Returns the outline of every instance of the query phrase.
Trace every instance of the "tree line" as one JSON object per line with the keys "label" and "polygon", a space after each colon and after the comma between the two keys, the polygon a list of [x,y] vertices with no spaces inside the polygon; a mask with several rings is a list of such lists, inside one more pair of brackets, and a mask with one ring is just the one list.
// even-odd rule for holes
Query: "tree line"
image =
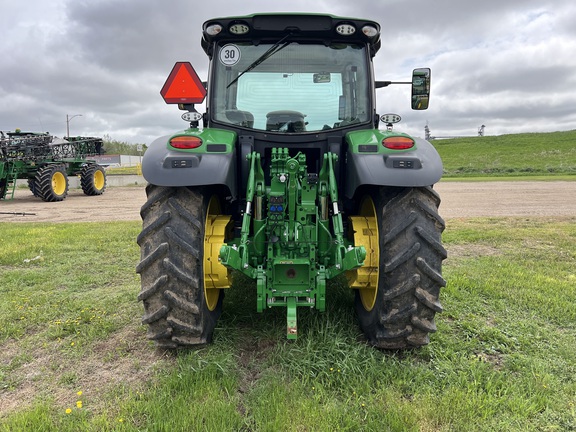
{"label": "tree line", "polygon": [[[144,144],[135,144],[130,143],[113,139],[108,135],[103,135],[103,147],[106,154],[112,154],[133,155],[138,156],[136,155],[144,154],[148,146]],[[142,151],[137,151],[140,145],[142,146]]]}

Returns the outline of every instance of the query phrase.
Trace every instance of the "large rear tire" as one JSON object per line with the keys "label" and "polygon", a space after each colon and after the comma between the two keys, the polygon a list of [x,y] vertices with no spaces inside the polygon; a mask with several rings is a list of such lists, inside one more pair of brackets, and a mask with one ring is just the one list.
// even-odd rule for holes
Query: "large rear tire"
{"label": "large rear tire", "polygon": [[28,187],[35,197],[39,197],[39,195],[36,189],[36,182],[35,178],[28,178],[27,183],[28,181]]}
{"label": "large rear tire", "polygon": [[[429,343],[429,334],[437,331],[434,319],[436,313],[443,312],[439,299],[440,288],[446,284],[441,274],[442,261],[448,256],[441,242],[441,234],[446,226],[438,213],[439,195],[430,187],[419,188],[383,188],[373,189],[361,199],[359,213],[376,220],[377,232],[372,231],[372,237],[376,236],[379,249],[374,248],[378,264],[373,267],[375,273],[371,288],[356,290],[355,308],[362,329],[370,344],[383,349],[400,349],[422,346]],[[370,247],[368,251],[367,263],[370,258]]]}
{"label": "large rear tire", "polygon": [[205,252],[205,234],[211,211],[219,210],[220,206],[213,206],[218,197],[205,188],[167,187],[148,185],[146,191],[148,199],[141,209],[143,228],[137,240],[141,248],[141,261],[137,267],[137,271],[141,276],[141,291],[137,298],[143,303],[145,313],[141,323],[148,325],[147,337],[155,342],[161,348],[173,349],[180,347],[202,345],[211,342],[216,323],[221,313],[223,294],[223,289],[207,289],[204,282]]}
{"label": "large rear tire", "polygon": [[39,169],[34,180],[34,187],[35,195],[47,202],[55,202],[64,200],[68,194],[69,184],[65,166],[58,164],[50,164]]}
{"label": "large rear tire", "polygon": [[106,175],[103,167],[97,164],[86,164],[82,169],[80,175],[80,179],[81,187],[85,195],[92,196],[100,195],[105,192],[106,186]]}
{"label": "large rear tire", "polygon": [[0,199],[4,199],[7,191],[7,186],[8,184],[7,179],[0,179]]}

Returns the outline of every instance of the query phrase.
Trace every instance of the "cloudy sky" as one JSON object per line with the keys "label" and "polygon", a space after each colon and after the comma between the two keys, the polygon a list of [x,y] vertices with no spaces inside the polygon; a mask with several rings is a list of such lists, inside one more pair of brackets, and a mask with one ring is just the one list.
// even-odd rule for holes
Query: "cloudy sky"
{"label": "cloudy sky", "polygon": [[399,113],[404,119],[396,128],[422,137],[427,122],[434,136],[476,135],[480,125],[486,125],[485,135],[538,131],[576,130],[576,3],[572,0],[487,0],[472,2],[457,0],[326,0],[267,0],[49,0],[0,0],[0,130],[48,131],[57,136],[66,135],[66,115],[75,116],[70,122],[71,135],[105,136],[133,143],[148,143],[156,137],[187,127],[177,107],[164,104],[159,92],[175,61],[190,61],[204,81],[207,77],[207,59],[200,46],[201,24],[210,18],[265,12],[314,12],[374,19],[381,24],[383,45],[375,60],[375,73],[378,80],[407,81],[414,67],[432,67],[432,100],[428,111],[410,111],[408,85],[378,89],[378,113]]}

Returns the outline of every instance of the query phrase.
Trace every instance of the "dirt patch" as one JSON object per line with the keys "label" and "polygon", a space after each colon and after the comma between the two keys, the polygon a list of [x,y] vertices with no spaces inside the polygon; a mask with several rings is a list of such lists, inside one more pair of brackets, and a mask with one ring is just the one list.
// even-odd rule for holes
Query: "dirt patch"
{"label": "dirt patch", "polygon": [[461,258],[465,259],[470,258],[477,258],[485,256],[492,256],[501,255],[502,251],[495,247],[487,245],[483,245],[475,243],[470,244],[461,244],[449,245],[447,248],[448,253],[448,257],[444,264],[446,265],[456,259]]}
{"label": "dirt patch", "polygon": [[33,196],[28,189],[17,189],[14,199],[0,201],[0,222],[94,222],[140,220],[140,208],[146,202],[145,186],[132,186],[130,187],[110,187],[101,196],[86,196],[81,189],[71,189],[66,199],[59,202],[45,202]]}
{"label": "dirt patch", "polygon": [[441,196],[440,215],[446,219],[455,218],[520,216],[541,217],[572,216],[576,214],[576,182],[562,181],[518,181],[514,182],[441,182],[433,187]]}
{"label": "dirt patch", "polygon": [[[126,327],[112,334],[106,340],[96,343],[91,351],[80,359],[62,355],[60,342],[56,341],[51,345],[38,346],[26,352],[26,358],[17,364],[14,359],[16,354],[22,351],[18,341],[4,343],[0,352],[0,366],[10,366],[10,388],[0,389],[0,418],[30,405],[38,398],[47,397],[53,398],[57,406],[64,410],[75,406],[77,400],[82,400],[84,407],[95,413],[101,412],[105,407],[98,404],[107,399],[99,396],[117,385],[124,385],[135,390],[149,381],[156,369],[170,359],[144,343],[136,324]],[[77,391],[82,391],[82,395],[78,396]]]}
{"label": "dirt patch", "polygon": [[504,359],[504,355],[500,353],[489,354],[485,353],[478,353],[474,355],[478,360],[478,361],[491,364],[495,370],[501,370],[503,367]]}
{"label": "dirt patch", "polygon": [[[441,182],[435,186],[442,199],[440,213],[445,219],[458,218],[500,216],[554,217],[559,216],[572,216],[576,214],[576,182],[559,181],[534,182],[530,181],[512,182]],[[146,200],[144,185],[128,187],[109,187],[103,195],[91,197],[84,195],[81,189],[71,189],[67,198],[63,202],[47,203],[34,197],[28,189],[17,189],[14,200],[0,201],[0,222],[92,222],[134,220],[140,220],[139,210]]]}

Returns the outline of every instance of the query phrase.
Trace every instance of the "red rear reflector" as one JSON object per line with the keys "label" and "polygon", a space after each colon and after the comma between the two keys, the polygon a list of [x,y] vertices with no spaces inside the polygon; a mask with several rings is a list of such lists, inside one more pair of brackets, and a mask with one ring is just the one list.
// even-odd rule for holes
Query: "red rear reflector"
{"label": "red rear reflector", "polygon": [[390,137],[383,139],[382,143],[386,148],[394,150],[402,150],[411,148],[414,146],[414,142],[411,138],[398,136],[396,137]]}
{"label": "red rear reflector", "polygon": [[178,136],[170,139],[170,145],[175,148],[180,149],[192,149],[200,147],[202,145],[202,141],[200,138],[192,136]]}
{"label": "red rear reflector", "polygon": [[206,90],[192,66],[189,62],[177,62],[174,66],[169,76],[160,92],[166,103],[171,104],[198,104],[204,101],[206,94]]}

